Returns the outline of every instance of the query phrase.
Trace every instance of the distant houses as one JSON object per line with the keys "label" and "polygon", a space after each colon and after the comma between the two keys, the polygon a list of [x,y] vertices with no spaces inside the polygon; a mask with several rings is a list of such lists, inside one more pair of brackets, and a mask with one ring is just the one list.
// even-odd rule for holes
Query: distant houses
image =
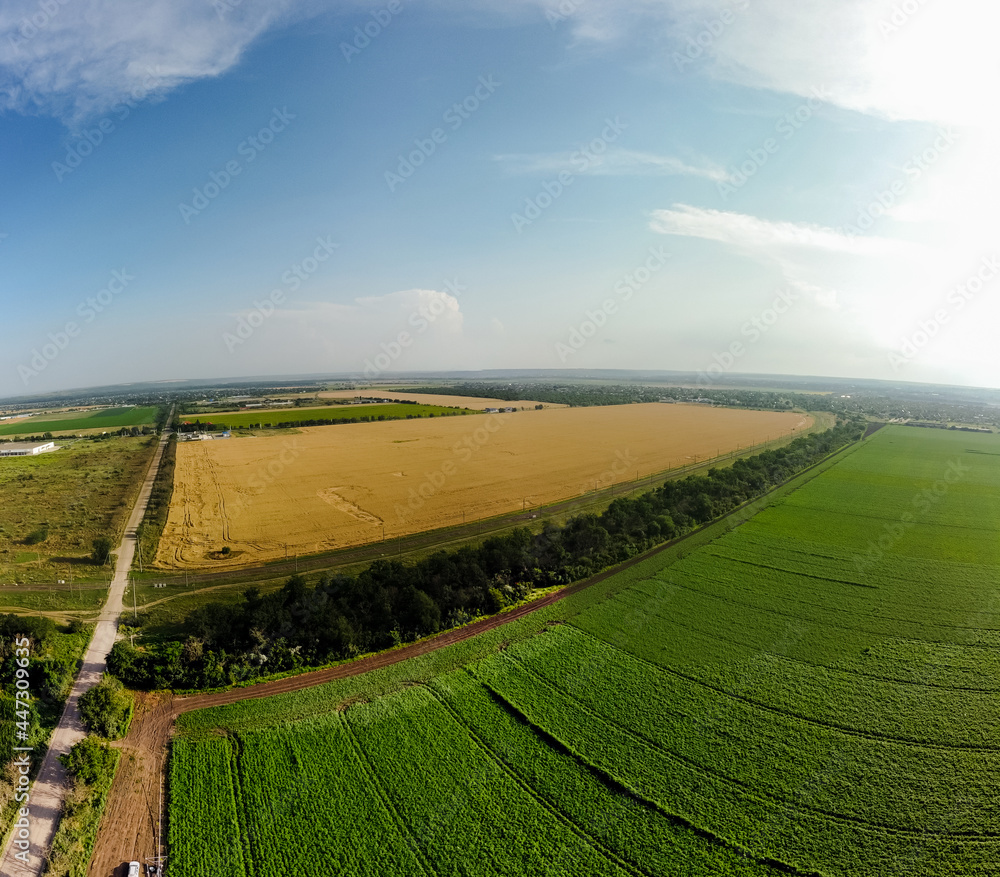
{"label": "distant houses", "polygon": [[221,439],[227,439],[231,437],[231,431],[226,431],[218,435],[213,435],[209,433],[182,433],[178,435],[178,441],[205,441]]}

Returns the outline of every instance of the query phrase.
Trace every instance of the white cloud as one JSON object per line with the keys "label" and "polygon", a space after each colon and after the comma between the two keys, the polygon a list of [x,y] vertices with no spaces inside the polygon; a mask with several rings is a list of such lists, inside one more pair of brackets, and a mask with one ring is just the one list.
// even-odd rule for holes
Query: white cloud
{"label": "white cloud", "polygon": [[[955,0],[902,4],[895,0],[797,0],[793,5],[783,0],[756,0],[708,49],[713,75],[740,84],[767,88],[806,96],[816,87],[824,88],[833,102],[843,107],[888,118],[974,126],[982,125],[990,114],[991,84],[995,79],[994,36],[1000,20],[1000,8],[990,0]],[[682,4],[701,15],[708,14],[725,4],[707,0]]]}
{"label": "white cloud", "polygon": [[185,83],[221,74],[232,67],[255,39],[274,24],[307,13],[308,6],[300,0],[220,0],[215,4],[206,0],[145,0],[141,3],[116,3],[100,0],[51,0],[43,6],[36,0],[6,0],[0,10],[0,109],[51,115],[76,125],[104,112],[123,100],[141,101],[160,96]]}
{"label": "white cloud", "polygon": [[853,236],[814,224],[764,220],[754,216],[677,204],[671,209],[653,211],[650,224],[651,230],[664,234],[695,237],[722,242],[746,251],[761,252],[771,255],[783,250],[809,249],[861,255],[897,252],[903,245],[898,242],[881,238]]}
{"label": "white cloud", "polygon": [[[577,43],[635,42],[637,36],[653,35],[663,52],[662,63],[677,72],[673,53],[691,51],[693,63],[680,67],[686,75],[700,69],[731,82],[809,97],[817,87],[829,91],[832,101],[841,107],[891,118],[975,126],[995,126],[990,93],[996,78],[995,35],[1000,24],[1000,6],[991,0],[917,0],[904,4],[896,0],[709,0],[570,0],[557,25],[570,29]],[[518,8],[535,3],[543,13],[561,10],[559,0],[502,0]]]}
{"label": "white cloud", "polygon": [[652,176],[675,175],[697,176],[720,182],[729,179],[725,169],[704,160],[698,166],[687,163],[676,157],[626,149],[610,148],[599,154],[584,150],[571,153],[559,153],[503,154],[494,156],[494,160],[502,164],[508,173],[519,174],[557,174],[564,171],[602,176]]}

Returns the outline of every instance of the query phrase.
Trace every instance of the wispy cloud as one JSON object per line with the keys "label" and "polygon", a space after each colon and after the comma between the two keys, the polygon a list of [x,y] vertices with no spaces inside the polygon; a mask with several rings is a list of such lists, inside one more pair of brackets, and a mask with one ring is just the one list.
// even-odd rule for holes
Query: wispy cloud
{"label": "wispy cloud", "polygon": [[675,175],[698,176],[718,182],[728,180],[728,175],[724,169],[706,161],[696,165],[687,163],[677,157],[625,149],[610,149],[599,154],[585,150],[562,153],[529,153],[503,154],[494,156],[494,160],[502,164],[506,172],[519,175],[556,174],[565,171],[602,176],[656,176]]}
{"label": "wispy cloud", "polygon": [[106,0],[54,0],[43,5],[36,0],[5,0],[0,11],[0,109],[49,115],[76,125],[110,109],[123,100],[142,101],[161,96],[185,83],[222,74],[236,64],[248,46],[275,23],[308,13],[308,4],[299,0],[210,0],[146,0],[142,3],[113,3]]}
{"label": "wispy cloud", "polygon": [[885,255],[899,252],[905,245],[897,241],[882,238],[853,236],[815,224],[765,220],[755,216],[675,204],[673,208],[654,211],[650,223],[651,230],[664,234],[701,238],[720,242],[748,251],[761,251],[769,253],[790,249],[799,250],[806,249],[862,255]]}

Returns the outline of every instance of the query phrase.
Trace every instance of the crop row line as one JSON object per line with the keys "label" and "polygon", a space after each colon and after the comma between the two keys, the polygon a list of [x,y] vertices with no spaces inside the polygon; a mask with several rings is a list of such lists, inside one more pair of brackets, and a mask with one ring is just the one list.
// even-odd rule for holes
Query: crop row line
{"label": "crop row line", "polygon": [[[864,619],[867,618],[893,621],[918,627],[938,627],[953,630],[982,631],[997,632],[1000,628],[954,624],[938,621],[926,621],[890,615],[861,612],[841,606],[829,607],[795,597],[793,602],[828,612],[835,612],[849,615]],[[855,586],[854,584],[840,579],[826,578],[796,571],[773,565],[754,562],[715,551],[711,551],[706,547],[704,554],[732,564],[742,564],[785,573]],[[685,569],[685,574],[694,579],[711,580],[695,570]],[[677,585],[714,598],[718,596],[710,592],[688,586]],[[960,645],[978,648],[997,648],[989,645],[969,643]],[[936,640],[923,640],[910,637],[898,637],[915,642],[939,642]],[[738,604],[764,609],[756,604]],[[675,584],[672,580],[665,578],[660,580]],[[880,588],[872,586],[859,586],[868,587]]]}
{"label": "crop row line", "polygon": [[608,859],[627,872],[653,877],[651,873],[636,863],[627,861],[577,824],[564,812],[550,800],[536,789],[516,771],[500,759],[495,752],[456,711],[451,704],[432,687],[424,685],[427,689],[452,717],[466,732],[479,749],[545,810],[587,844],[598,850]]}
{"label": "crop row line", "polygon": [[[762,655],[767,655],[805,667],[822,669],[827,672],[844,676],[872,679],[894,685],[949,691],[958,691],[974,693],[991,694],[997,693],[1000,689],[968,686],[946,685],[939,683],[916,681],[855,670],[789,656],[759,648],[753,645],[706,631],[693,625],[682,622],[673,617],[668,617],[651,610],[647,610],[648,615],[667,624],[728,645],[740,647]],[[898,642],[909,642],[925,645],[942,644],[934,641],[914,640],[899,637],[880,636],[882,639]],[[817,626],[825,626],[808,618],[776,612],[772,612],[795,621],[811,623]],[[824,625],[843,630],[851,630],[831,625]],[[636,590],[637,593],[646,594],[642,590]]]}
{"label": "crop row line", "polygon": [[243,751],[243,744],[241,739],[238,735],[234,734],[229,737],[229,762],[232,778],[230,786],[233,797],[234,812],[241,836],[241,844],[245,854],[241,863],[241,870],[246,874],[246,868],[258,860],[255,849],[255,844],[250,827],[248,815],[245,811],[246,798],[246,791],[243,784],[243,769],[242,765]]}
{"label": "crop row line", "polygon": [[547,746],[572,759],[594,776],[597,781],[616,794],[623,795],[671,822],[718,846],[731,850],[744,857],[796,877],[824,877],[817,872],[803,871],[788,863],[775,859],[760,856],[739,844],[722,837],[648,798],[621,780],[590,761],[550,731],[537,724],[515,704],[485,680],[479,678],[470,670],[466,668],[497,705],[520,723],[527,727]]}
{"label": "crop row line", "polygon": [[403,842],[410,848],[425,874],[435,877],[436,872],[420,846],[407,828],[405,823],[378,780],[375,770],[349,722],[347,714],[349,710],[337,714],[340,722],[345,731],[347,739],[363,772],[364,772],[384,809],[396,827]]}
{"label": "crop row line", "polygon": [[[1000,752],[1000,746],[974,746],[933,743],[928,741],[869,732],[836,723],[819,720],[796,712],[780,709],[728,690],[671,667],[654,663],[632,652],[610,643],[581,628],[573,625],[575,629],[605,646],[617,650],[639,662],[665,673],[772,714],[796,719],[806,724],[826,728],[850,736],[868,740],[888,742],[908,747],[933,750],[980,752]],[[777,655],[772,656],[795,663],[805,663]],[[767,651],[759,654],[772,654]]]}
{"label": "crop row line", "polygon": [[559,693],[579,711],[598,723],[616,729],[622,736],[631,738],[637,742],[671,759],[681,762],[693,769],[743,789],[749,799],[762,803],[769,800],[774,806],[793,811],[800,810],[836,822],[852,824],[877,831],[908,837],[923,837],[929,835],[940,837],[987,842],[1000,838],[1000,830],[989,832],[943,832],[909,829],[831,811],[801,803],[793,803],[780,796],[754,788],[745,782],[707,766],[694,759],[671,750],[644,734],[596,712],[569,692],[542,676],[515,657],[529,676],[542,686]]}

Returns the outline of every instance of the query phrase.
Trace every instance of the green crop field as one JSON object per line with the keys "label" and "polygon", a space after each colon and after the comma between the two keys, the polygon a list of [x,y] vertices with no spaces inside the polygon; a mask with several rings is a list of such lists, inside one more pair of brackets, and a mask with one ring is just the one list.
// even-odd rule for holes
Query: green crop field
{"label": "green crop field", "polygon": [[327,406],[319,408],[286,408],[274,410],[260,410],[210,413],[184,416],[180,421],[191,423],[199,422],[225,428],[253,427],[305,422],[313,420],[334,421],[403,419],[410,417],[446,416],[473,413],[468,410],[441,406],[416,404],[371,404],[361,405]]}
{"label": "green crop field", "polygon": [[0,436],[17,436],[40,435],[46,432],[55,433],[74,433],[93,430],[117,430],[123,427],[154,426],[158,409],[154,407],[122,407],[90,411],[71,412],[48,415],[42,414],[31,418],[0,424]]}
{"label": "green crop field", "polygon": [[536,614],[472,640],[378,672],[294,693],[181,716],[171,762],[170,847],[172,875],[380,874],[865,875],[990,875],[1000,866],[1000,437],[894,427],[882,430],[828,469],[736,526],[721,524],[709,538],[668,551]]}

